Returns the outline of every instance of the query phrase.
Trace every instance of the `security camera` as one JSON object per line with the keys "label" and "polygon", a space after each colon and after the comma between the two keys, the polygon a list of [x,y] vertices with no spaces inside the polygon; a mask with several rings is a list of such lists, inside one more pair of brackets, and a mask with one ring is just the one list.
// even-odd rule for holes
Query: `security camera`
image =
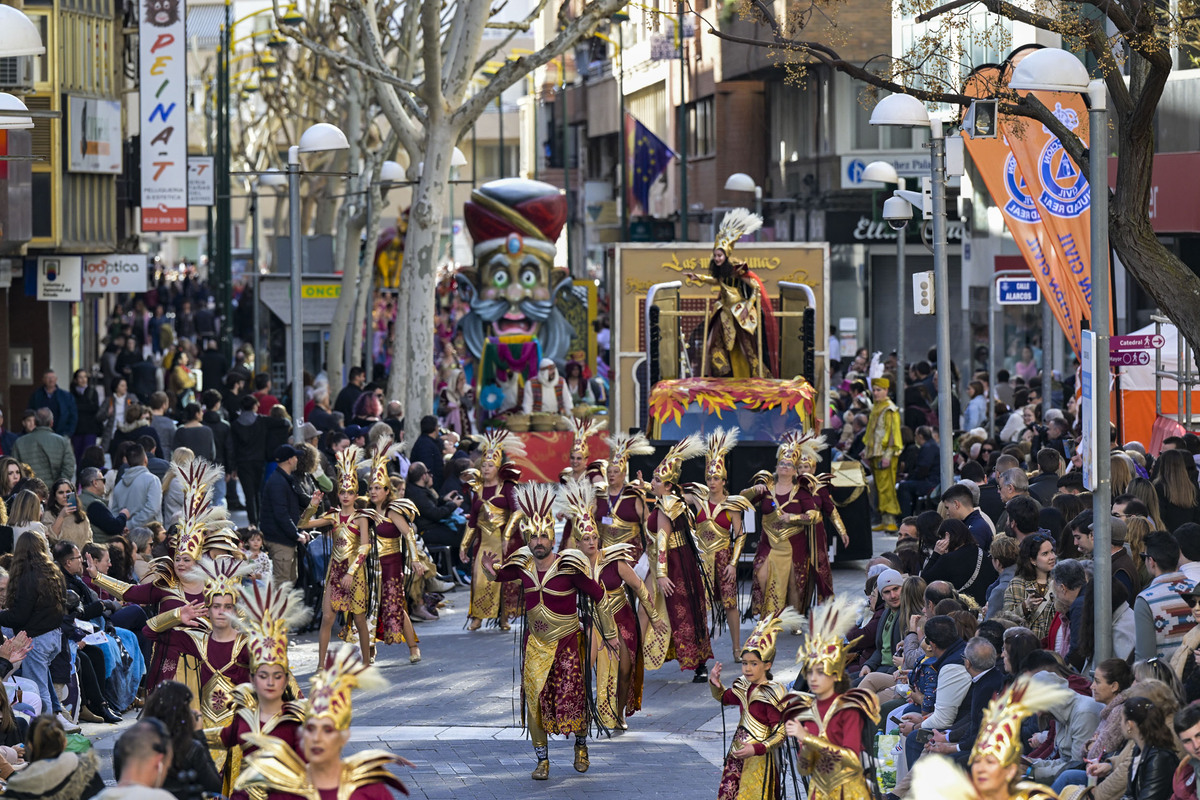
{"label": "security camera", "polygon": [[904,229],[912,219],[913,207],[909,202],[902,198],[893,196],[885,201],[882,212],[882,216],[892,229],[898,231]]}

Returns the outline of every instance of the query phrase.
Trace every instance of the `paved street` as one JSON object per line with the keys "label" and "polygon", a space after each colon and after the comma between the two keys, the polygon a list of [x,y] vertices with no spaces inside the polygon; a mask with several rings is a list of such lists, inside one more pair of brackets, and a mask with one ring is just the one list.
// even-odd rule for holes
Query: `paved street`
{"label": "paved street", "polygon": [[[691,673],[682,674],[672,664],[645,676],[644,709],[629,719],[630,730],[590,744],[591,770],[582,776],[572,769],[572,740],[551,740],[551,780],[535,784],[528,776],[535,764],[530,743],[520,728],[515,675],[518,668],[515,633],[463,631],[467,601],[465,589],[449,594],[441,621],[417,626],[424,661],[410,666],[405,646],[382,647],[377,663],[392,686],[387,691],[355,695],[353,736],[349,750],[384,747],[409,759],[417,766],[401,773],[414,798],[552,797],[587,799],[628,795],[634,788],[640,797],[706,796],[716,791],[724,751],[721,715],[706,686],[691,683]],[[291,650],[292,667],[305,687],[316,665],[316,635],[301,636]],[[84,725],[84,733],[94,735],[111,781],[111,747],[122,726]],[[786,634],[780,644],[775,678],[789,682],[795,675],[793,660],[799,638]],[[861,592],[864,564],[834,570],[837,591]],[[713,644],[727,671],[731,666],[731,645],[727,634]],[[734,710],[726,710],[725,724],[731,733],[738,719]],[[888,548],[885,538],[878,543],[877,551]]]}

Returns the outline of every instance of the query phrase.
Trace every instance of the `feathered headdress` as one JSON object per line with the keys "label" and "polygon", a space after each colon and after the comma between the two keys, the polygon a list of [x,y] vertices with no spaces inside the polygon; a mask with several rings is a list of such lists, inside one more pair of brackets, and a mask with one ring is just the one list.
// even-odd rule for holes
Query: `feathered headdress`
{"label": "feathered headdress", "polygon": [[797,470],[805,462],[815,466],[820,457],[820,453],[828,447],[827,443],[819,436],[812,432],[788,431],[779,442],[777,450],[777,461],[785,461],[791,463]]}
{"label": "feathered headdress", "polygon": [[1040,711],[1047,711],[1072,697],[1073,692],[1069,687],[1035,675],[1019,676],[1011,686],[990,702],[980,723],[980,731],[970,755],[969,764],[985,756],[994,756],[1003,768],[1017,763],[1022,753],[1021,725],[1025,718]]}
{"label": "feathered headdress", "polygon": [[593,436],[603,431],[606,426],[605,417],[593,417],[587,420],[582,420],[576,417],[571,417],[570,422],[573,434],[573,442],[570,455],[580,455],[586,463],[588,452],[588,440]]}
{"label": "feathered headdress", "polygon": [[357,446],[352,444],[336,454],[336,467],[339,477],[339,484],[338,489],[339,493],[348,492],[358,495],[358,481],[357,468],[363,451]]}
{"label": "feathered headdress", "polygon": [[872,388],[877,386],[886,390],[890,388],[890,380],[884,376],[884,366],[880,357],[881,352],[874,352],[871,359],[868,369],[868,378]]}
{"label": "feathered headdress", "polygon": [[740,653],[755,652],[763,662],[773,662],[776,654],[776,644],[778,636],[785,628],[794,630],[802,624],[803,618],[790,606],[779,612],[765,617],[757,624],[741,649]]}
{"label": "feathered headdress", "polygon": [[182,465],[172,465],[169,472],[184,487],[184,503],[174,543],[174,552],[187,554],[195,561],[199,561],[208,550],[216,550],[241,559],[242,555],[236,532],[225,508],[214,505],[212,491],[217,482],[225,478],[222,468],[201,458],[195,458]]}
{"label": "feathered headdress", "polygon": [[845,666],[851,655],[850,649],[858,640],[846,642],[846,634],[855,627],[859,616],[866,603],[866,599],[845,594],[839,594],[809,611],[808,630],[804,643],[799,649],[797,659],[802,665],[802,674],[814,668],[837,680],[844,674]]}
{"label": "feathered headdress", "polygon": [[706,442],[706,468],[705,473],[706,479],[713,478],[725,480],[727,476],[725,461],[725,456],[738,444],[740,428],[732,427],[727,429],[719,427],[708,435]]}
{"label": "feathered headdress", "polygon": [[572,521],[574,538],[578,539],[585,535],[599,536],[593,513],[595,504],[595,487],[588,479],[571,479],[559,487],[554,509]]}
{"label": "feathered headdress", "polygon": [[205,580],[203,595],[205,602],[211,604],[214,598],[223,595],[232,595],[236,601],[240,596],[243,578],[251,572],[254,567],[248,561],[227,557],[222,557],[215,560],[205,557],[200,560],[197,565]]}
{"label": "feathered headdress", "polygon": [[342,731],[348,730],[352,721],[352,702],[351,693],[353,689],[376,689],[385,687],[387,683],[376,668],[371,666],[364,661],[358,646],[344,642],[323,668],[314,675],[306,705],[305,714],[306,720],[327,717],[333,721],[337,730]]}
{"label": "feathered headdress", "polygon": [[501,429],[493,429],[484,436],[480,447],[483,463],[492,463],[498,468],[504,463],[505,457],[523,456],[526,452],[522,441],[512,432]]}
{"label": "feathered headdress", "polygon": [[278,665],[288,671],[288,631],[305,623],[311,618],[312,612],[304,602],[302,591],[291,589],[291,583],[277,587],[269,584],[264,590],[257,583],[242,587],[240,592],[245,616],[236,620],[234,625],[249,636],[250,667],[252,673],[264,665]]}
{"label": "feathered headdress", "polygon": [[684,461],[705,453],[705,445],[699,434],[694,433],[689,435],[672,446],[664,459],[654,471],[654,477],[665,483],[677,484]]}
{"label": "feathered headdress", "polygon": [[754,233],[762,227],[763,221],[760,216],[744,208],[739,208],[728,211],[725,215],[717,232],[714,248],[723,250],[727,257],[731,256],[735,245],[743,237]]}
{"label": "feathered headdress", "polygon": [[372,452],[369,462],[370,468],[368,485],[379,484],[390,490],[391,486],[388,469],[390,462],[403,452],[403,444],[395,443],[390,432],[380,436]]}
{"label": "feathered headdress", "polygon": [[623,473],[627,468],[630,457],[634,455],[648,455],[654,453],[654,448],[643,434],[637,433],[631,435],[618,433],[607,438],[607,442],[610,448],[610,464],[619,468]]}
{"label": "feathered headdress", "polygon": [[555,536],[555,523],[553,509],[556,496],[555,485],[528,482],[518,485],[515,490],[515,498],[518,510],[522,513],[517,525],[526,543],[535,535],[545,536],[553,540]]}
{"label": "feathered headdress", "polygon": [[948,757],[930,753],[924,753],[914,766],[911,773],[910,796],[915,797],[928,797],[940,800],[977,800],[978,796],[973,784],[965,772]]}

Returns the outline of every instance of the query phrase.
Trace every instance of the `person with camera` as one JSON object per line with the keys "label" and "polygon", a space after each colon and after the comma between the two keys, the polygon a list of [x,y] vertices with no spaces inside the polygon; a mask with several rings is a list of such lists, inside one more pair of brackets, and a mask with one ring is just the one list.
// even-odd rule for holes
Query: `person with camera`
{"label": "person with camera", "polygon": [[442,498],[438,497],[433,488],[433,475],[423,463],[415,462],[410,467],[406,483],[406,495],[416,507],[418,515],[414,522],[417,532],[428,547],[449,546],[454,569],[464,570],[464,563],[461,559],[459,551],[462,542],[465,525],[451,526],[455,517],[465,518],[462,511],[465,500],[460,491],[454,490]]}
{"label": "person with camera", "polygon": [[203,720],[201,714],[192,708],[193,693],[187,686],[176,681],[164,681],[147,698],[143,719],[156,719],[164,725],[170,738],[172,756],[165,772],[162,788],[178,800],[199,800],[208,794],[221,794],[222,781],[210,754],[203,733]]}

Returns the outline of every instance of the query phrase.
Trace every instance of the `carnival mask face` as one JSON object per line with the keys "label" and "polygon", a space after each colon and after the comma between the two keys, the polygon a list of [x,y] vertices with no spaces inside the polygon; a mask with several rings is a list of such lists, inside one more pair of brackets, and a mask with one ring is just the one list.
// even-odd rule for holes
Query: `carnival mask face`
{"label": "carnival mask face", "polygon": [[479,282],[480,300],[473,309],[487,322],[491,323],[496,335],[537,335],[541,323],[545,321],[553,309],[550,292],[550,280],[553,263],[550,254],[524,247],[521,237],[514,235],[509,236],[502,251],[494,253],[482,266]]}

